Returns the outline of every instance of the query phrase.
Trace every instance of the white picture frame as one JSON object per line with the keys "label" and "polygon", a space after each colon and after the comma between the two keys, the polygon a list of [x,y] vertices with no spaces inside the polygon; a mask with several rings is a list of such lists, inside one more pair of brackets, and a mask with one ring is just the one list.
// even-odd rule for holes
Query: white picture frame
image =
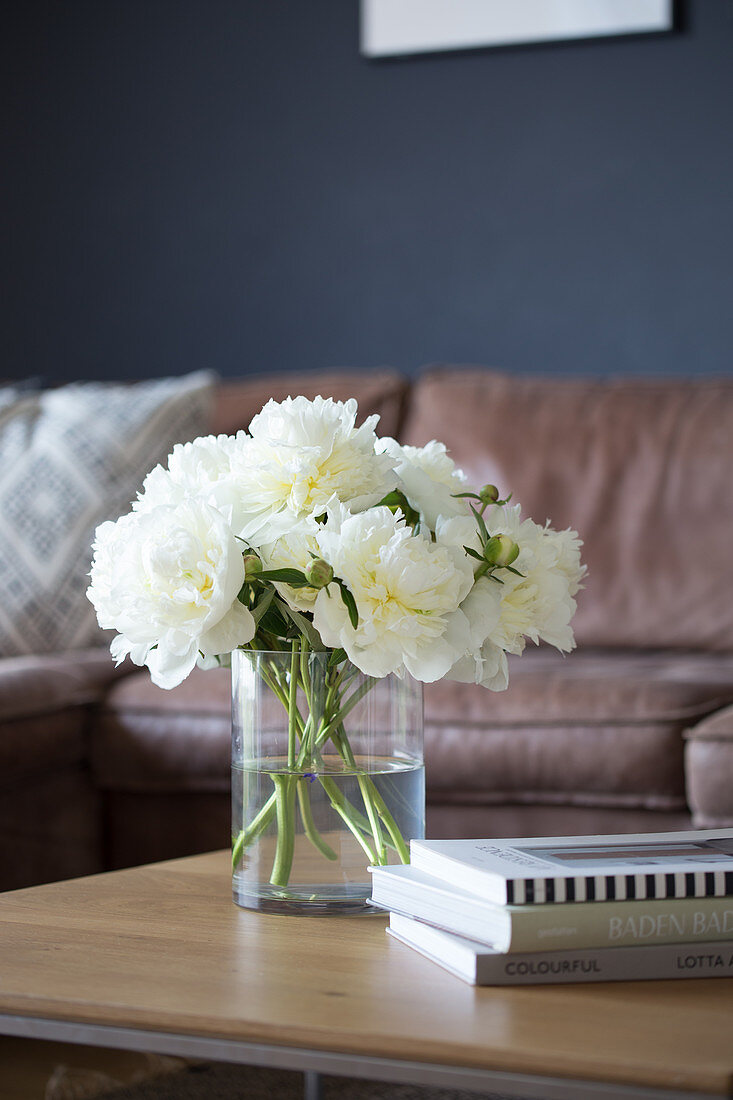
{"label": "white picture frame", "polygon": [[386,57],[428,52],[491,47],[562,40],[671,31],[673,24],[672,0],[361,0],[361,53],[367,57]]}

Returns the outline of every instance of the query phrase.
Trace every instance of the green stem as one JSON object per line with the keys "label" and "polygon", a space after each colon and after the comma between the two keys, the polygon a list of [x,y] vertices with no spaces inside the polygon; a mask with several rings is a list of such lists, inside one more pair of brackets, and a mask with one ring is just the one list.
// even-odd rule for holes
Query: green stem
{"label": "green stem", "polygon": [[359,787],[370,824],[377,855],[377,864],[382,865],[387,862],[386,849],[379,820],[369,786],[369,781],[367,775],[359,774],[358,779]]}
{"label": "green stem", "polygon": [[300,676],[304,692],[306,699],[306,703],[310,711],[311,704],[310,689],[310,680],[308,670],[308,663],[309,647],[307,639],[303,636],[301,645],[300,662]]}
{"label": "green stem", "polygon": [[269,824],[276,810],[276,795],[274,791],[270,797],[247,827],[239,833],[233,845],[232,854],[232,867],[236,868],[244,850],[262,833]]}
{"label": "green stem", "polygon": [[290,680],[288,706],[288,767],[291,769],[295,767],[296,757],[296,722],[298,677],[299,657],[297,640],[293,639],[291,646]]}
{"label": "green stem", "polygon": [[[381,816],[402,862],[409,862],[409,853],[405,859],[407,849],[404,840],[392,816],[389,812],[373,781],[366,773],[362,772],[357,778],[379,857],[379,864],[386,864],[386,852],[384,839],[377,815]],[[332,739],[345,762],[352,767],[356,768],[356,762],[344,729],[340,727],[333,735]]]}
{"label": "green stem", "polygon": [[334,716],[319,732],[317,740],[318,747],[330,737],[333,736],[333,731],[343,724],[343,720],[365,695],[370,691],[377,681],[375,678],[369,677],[360,688],[356,689],[348,699],[342,704],[341,708]]}
{"label": "green stem", "polygon": [[275,786],[277,825],[277,836],[275,856],[270,881],[272,885],[283,887],[287,886],[291,871],[294,852],[295,833],[294,806],[294,777],[289,775],[276,774],[271,776]]}
{"label": "green stem", "polygon": [[309,793],[304,780],[300,780],[297,785],[298,800],[305,833],[310,842],[328,859],[332,861],[337,859],[337,854],[320,835],[313,820]]}
{"label": "green stem", "polygon": [[[386,847],[394,848],[403,863],[409,863],[409,851],[392,815],[370,776],[356,767],[356,761],[343,725],[344,719],[378,681],[370,677],[345,700],[343,694],[357,673],[346,664],[323,684],[326,695],[311,678],[308,658],[309,648],[306,639],[293,639],[291,645],[289,685],[275,665],[270,671],[260,670],[263,678],[288,713],[288,770],[297,773],[330,737],[346,765],[356,771],[366,817],[346,798],[331,778],[320,776],[319,780],[333,807],[357,840],[371,864],[386,862]],[[232,860],[235,867],[244,851],[277,816],[276,852],[271,879],[272,885],[287,886],[292,866],[295,837],[295,794],[296,790],[305,833],[312,844],[329,860],[337,859],[336,854],[319,833],[313,820],[309,792],[297,774],[283,775],[273,774],[274,792],[247,828],[238,835],[233,847]],[[300,678],[309,712],[305,724],[297,706],[297,693]],[[373,838],[376,854],[365,837],[370,832]],[[387,831],[389,840],[384,835],[380,819]]]}
{"label": "green stem", "polygon": [[321,785],[328,795],[333,807],[341,817],[364,851],[370,863],[374,864],[376,860],[374,853],[360,832],[353,820],[353,816],[346,808],[349,804],[332,779],[325,777],[320,777]]}
{"label": "green stem", "polygon": [[376,804],[379,815],[383,821],[388,831],[403,864],[406,864],[410,862],[409,850],[394,819],[371,777],[367,777],[368,781],[372,789],[372,796]]}

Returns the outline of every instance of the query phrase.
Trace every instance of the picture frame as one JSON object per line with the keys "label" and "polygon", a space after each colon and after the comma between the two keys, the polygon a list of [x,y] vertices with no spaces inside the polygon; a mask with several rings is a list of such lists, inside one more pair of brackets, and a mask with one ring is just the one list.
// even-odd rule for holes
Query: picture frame
{"label": "picture frame", "polygon": [[510,0],[361,0],[361,53],[367,57],[401,56],[420,53],[496,47],[511,45],[670,31],[673,26],[673,0]]}

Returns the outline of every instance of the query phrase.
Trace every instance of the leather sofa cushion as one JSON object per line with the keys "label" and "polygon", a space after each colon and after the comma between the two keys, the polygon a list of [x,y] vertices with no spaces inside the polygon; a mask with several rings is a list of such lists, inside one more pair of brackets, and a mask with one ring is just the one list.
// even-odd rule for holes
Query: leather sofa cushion
{"label": "leather sofa cushion", "polygon": [[99,701],[110,683],[121,678],[125,671],[116,669],[105,646],[53,655],[8,657],[0,661],[0,722],[3,726],[0,741],[0,791],[16,786],[19,780],[36,773],[46,773],[71,764],[80,765],[86,761],[86,734],[89,705]]}
{"label": "leather sofa cushion", "polygon": [[686,765],[688,798],[695,826],[699,828],[733,827],[733,706],[729,706],[703,720],[686,732]]}
{"label": "leather sofa cushion", "polygon": [[[425,687],[427,800],[485,804],[494,801],[541,802],[664,810],[684,809],[682,730],[733,699],[733,658],[714,655],[626,654],[579,651],[564,659],[553,651],[534,648],[512,664],[509,692],[495,694],[476,687],[445,682]],[[167,693],[152,685],[146,672],[134,673],[112,688],[100,715],[93,747],[93,763],[97,784],[111,791],[227,791],[229,786],[230,694],[228,671],[195,672],[179,687]]]}
{"label": "leather sofa cushion", "polygon": [[675,810],[684,808],[683,730],[733,699],[733,655],[578,650],[566,658],[545,647],[526,651],[522,658],[510,658],[510,687],[506,693],[490,693],[479,687],[443,681],[425,687],[426,761],[429,788],[434,798],[468,803],[515,802]]}
{"label": "leather sofa cushion", "polygon": [[225,669],[203,670],[195,669],[183,683],[169,691],[158,688],[151,681],[147,670],[133,673],[111,689],[97,718],[92,746],[92,767],[96,785],[108,789],[143,793],[188,790],[203,792],[228,790],[230,783],[231,701],[230,672]]}
{"label": "leather sofa cushion", "polygon": [[396,436],[400,430],[408,382],[395,372],[384,370],[353,372],[345,370],[310,374],[290,374],[252,377],[245,380],[229,381],[222,378],[217,387],[212,429],[213,434],[234,434],[241,429],[247,429],[252,419],[269,399],[281,401],[287,397],[301,395],[311,399],[318,395],[344,401],[352,397],[357,400],[359,408],[358,422],[375,413],[381,417],[376,431],[379,436]]}
{"label": "leather sofa cushion", "polygon": [[546,836],[608,834],[647,832],[682,831],[693,827],[689,813],[678,809],[667,811],[594,806],[503,803],[480,805],[431,801],[426,807],[426,836],[438,838]]}
{"label": "leather sofa cushion", "polygon": [[13,889],[100,872],[104,869],[102,858],[101,813],[99,795],[92,787],[88,772],[73,765],[66,766],[55,764],[12,784],[0,794],[0,891]]}
{"label": "leather sofa cushion", "polygon": [[0,660],[0,846],[0,890],[16,889],[39,883],[102,871],[101,802],[92,785],[88,764],[89,707],[101,699],[108,685],[126,674],[124,669],[116,670],[106,647],[54,655],[13,657]]}
{"label": "leather sofa cushion", "polygon": [[583,557],[589,568],[585,590],[579,594],[574,628],[579,643],[604,646],[665,647],[733,651],[733,601],[730,597],[730,541],[733,519],[730,471],[733,461],[733,379],[657,380],[521,377],[478,368],[444,368],[425,373],[415,384],[402,441],[420,446],[433,438],[443,441],[474,484],[492,482],[523,505],[524,513],[541,523],[548,517],[556,528],[575,527],[584,541]]}
{"label": "leather sofa cushion", "polygon": [[161,861],[228,847],[231,843],[231,802],[228,791],[206,792],[186,790],[169,792],[154,791],[148,792],[108,791],[104,799],[105,843],[105,858],[110,869]]}

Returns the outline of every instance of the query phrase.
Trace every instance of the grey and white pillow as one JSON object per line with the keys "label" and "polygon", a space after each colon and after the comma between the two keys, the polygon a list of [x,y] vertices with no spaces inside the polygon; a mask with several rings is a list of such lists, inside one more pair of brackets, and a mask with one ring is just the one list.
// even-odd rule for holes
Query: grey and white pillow
{"label": "grey and white pillow", "polygon": [[149,470],[166,459],[175,443],[188,441],[209,430],[215,375],[204,371],[177,378],[167,378],[127,385],[107,383],[78,383],[40,392],[0,390],[0,656],[54,652],[97,644],[105,640],[86,595],[94,530],[99,523],[127,512]]}

